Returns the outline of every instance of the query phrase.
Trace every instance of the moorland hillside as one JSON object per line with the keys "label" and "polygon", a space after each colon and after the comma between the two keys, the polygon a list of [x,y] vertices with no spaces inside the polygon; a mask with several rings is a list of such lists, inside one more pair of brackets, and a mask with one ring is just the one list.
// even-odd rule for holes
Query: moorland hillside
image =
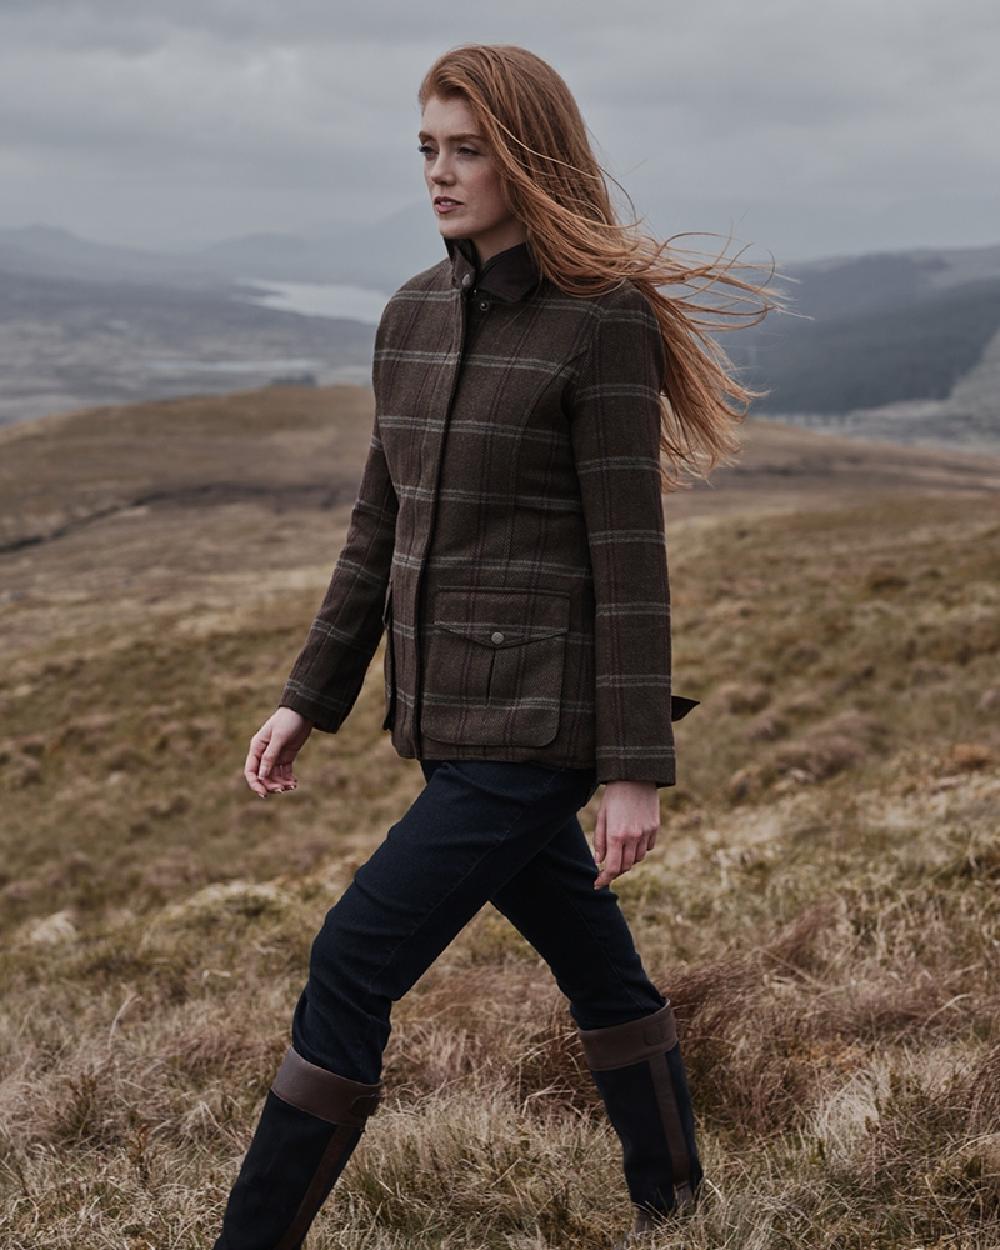
{"label": "moorland hillside", "polygon": [[[261,802],[240,776],[249,737],[272,709],[340,549],[370,431],[369,389],[285,387],[77,412],[0,430],[0,989],[0,1244],[13,1250],[206,1247],[286,1040],[287,1024],[323,914],[423,784],[415,762],[398,759],[382,730],[382,652],[339,735],[314,734],[300,757],[298,791]],[[662,831],[654,852],[615,884],[649,971],[674,1001],[683,1032],[710,1184],[694,1222],[657,1245],[696,1248],[996,1247],[1000,1230],[1000,459],[834,438],[768,421],[748,422],[741,462],[666,500],[676,689],[703,701],[678,727],[678,785],[662,791]],[[537,955],[487,906],[394,1010],[384,1102],[315,1227],[313,1247],[598,1248],[629,1221],[617,1146],[583,1065],[566,1005]],[[591,833],[600,792],[581,817]]]}

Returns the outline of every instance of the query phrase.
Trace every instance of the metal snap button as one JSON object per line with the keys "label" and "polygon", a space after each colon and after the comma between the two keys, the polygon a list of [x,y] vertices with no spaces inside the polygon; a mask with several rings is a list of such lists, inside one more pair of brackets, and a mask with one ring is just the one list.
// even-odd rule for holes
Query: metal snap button
{"label": "metal snap button", "polygon": [[471,286],[473,279],[471,274],[466,273],[461,280],[461,286],[466,289]]}
{"label": "metal snap button", "polygon": [[479,307],[481,311],[487,311],[490,306],[489,302],[484,300],[479,303]]}
{"label": "metal snap button", "polygon": [[495,643],[499,643],[504,641],[505,636],[502,632],[498,631],[494,631],[491,635],[491,640]]}

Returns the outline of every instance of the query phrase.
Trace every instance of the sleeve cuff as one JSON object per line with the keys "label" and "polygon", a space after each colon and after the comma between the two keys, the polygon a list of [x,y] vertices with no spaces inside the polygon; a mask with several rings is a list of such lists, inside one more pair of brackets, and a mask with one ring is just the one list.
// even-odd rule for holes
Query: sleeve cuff
{"label": "sleeve cuff", "polygon": [[330,734],[337,732],[343,722],[344,716],[343,711],[337,711],[326,705],[321,695],[313,698],[302,689],[286,685],[279,698],[278,706],[285,706],[297,712],[311,722],[316,729]]}

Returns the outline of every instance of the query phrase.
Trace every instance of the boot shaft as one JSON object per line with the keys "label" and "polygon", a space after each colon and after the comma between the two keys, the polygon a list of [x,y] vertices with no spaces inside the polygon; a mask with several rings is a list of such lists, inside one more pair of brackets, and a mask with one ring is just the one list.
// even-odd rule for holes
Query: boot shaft
{"label": "boot shaft", "polygon": [[369,1117],[379,1106],[383,1083],[371,1085],[358,1082],[316,1066],[289,1047],[268,1091],[258,1124],[228,1199],[221,1231],[213,1250],[299,1250],[308,1229],[359,1142]]}
{"label": "boot shaft", "polygon": [[622,1147],[623,1169],[631,1198],[637,1212],[637,1232],[643,1219],[690,1208],[702,1176],[695,1137],[693,1110],[672,1007],[669,1000],[658,1011],[620,1025],[578,1031],[588,1067]]}

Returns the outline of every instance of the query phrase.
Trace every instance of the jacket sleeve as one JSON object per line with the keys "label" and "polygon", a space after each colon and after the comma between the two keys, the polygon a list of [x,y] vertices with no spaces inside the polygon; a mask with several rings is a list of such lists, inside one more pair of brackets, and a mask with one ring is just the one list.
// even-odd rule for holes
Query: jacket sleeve
{"label": "jacket sleeve", "polygon": [[664,380],[665,358],[658,322],[641,289],[626,281],[611,300],[599,305],[591,342],[569,387],[569,422],[593,573],[595,601],[596,759],[598,781],[631,780],[654,782],[658,788],[675,784],[675,745],[671,723],[697,702],[671,696],[670,597],[660,470],[660,390]]}
{"label": "jacket sleeve", "polygon": [[[381,442],[377,408],[368,454],[345,540],[323,599],[281,693],[279,704],[296,710],[325,732],[335,733],[352,709],[384,630],[383,615],[394,546],[398,501]],[[381,322],[376,336],[373,380],[377,378],[378,351],[383,329]]]}

